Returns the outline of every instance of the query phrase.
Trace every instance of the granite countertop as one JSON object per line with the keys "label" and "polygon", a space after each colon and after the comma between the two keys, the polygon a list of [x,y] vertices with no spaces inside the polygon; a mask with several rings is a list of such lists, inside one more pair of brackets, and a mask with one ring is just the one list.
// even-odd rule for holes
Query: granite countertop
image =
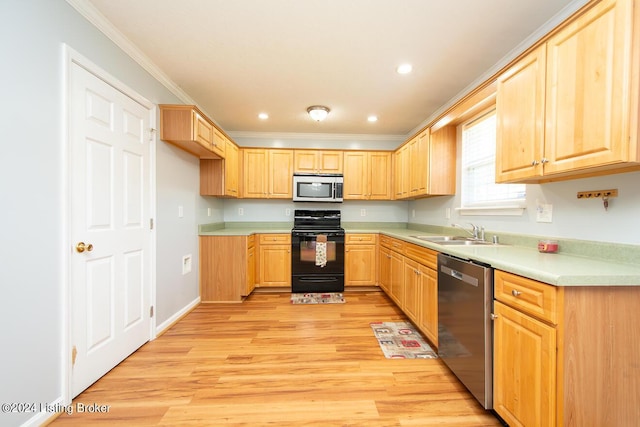
{"label": "granite countertop", "polygon": [[[558,253],[540,253],[537,249],[538,237],[500,234],[501,245],[455,246],[445,246],[411,237],[418,235],[461,234],[459,230],[446,229],[442,227],[411,225],[413,228],[406,228],[406,224],[384,223],[342,223],[347,233],[380,233],[457,257],[474,260],[489,264],[495,268],[557,286],[640,286],[640,246],[609,243],[591,242],[567,239],[560,239],[560,249]],[[256,233],[290,233],[293,224],[279,222],[277,223],[224,223],[200,225],[199,236],[215,236],[248,235]],[[487,240],[491,238],[491,233],[487,233]]]}

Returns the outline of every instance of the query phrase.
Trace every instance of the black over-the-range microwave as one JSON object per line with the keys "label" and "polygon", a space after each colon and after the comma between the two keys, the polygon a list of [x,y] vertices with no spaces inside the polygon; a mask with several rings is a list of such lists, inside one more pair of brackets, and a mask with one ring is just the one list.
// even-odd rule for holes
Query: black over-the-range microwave
{"label": "black over-the-range microwave", "polygon": [[293,202],[343,202],[343,174],[293,174]]}

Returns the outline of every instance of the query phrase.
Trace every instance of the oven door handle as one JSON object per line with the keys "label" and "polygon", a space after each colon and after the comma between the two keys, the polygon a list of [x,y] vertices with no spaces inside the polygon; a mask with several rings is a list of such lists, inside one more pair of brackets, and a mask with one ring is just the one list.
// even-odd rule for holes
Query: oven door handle
{"label": "oven door handle", "polygon": [[329,232],[324,233],[320,232],[295,232],[291,234],[295,237],[311,237],[313,238],[318,236],[319,235],[325,235],[328,237],[342,237],[345,235],[341,233]]}

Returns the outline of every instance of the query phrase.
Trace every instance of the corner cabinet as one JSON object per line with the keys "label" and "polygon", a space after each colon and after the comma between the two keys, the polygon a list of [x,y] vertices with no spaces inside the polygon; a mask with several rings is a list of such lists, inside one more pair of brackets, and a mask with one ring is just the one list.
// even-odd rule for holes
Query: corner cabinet
{"label": "corner cabinet", "polygon": [[395,164],[395,199],[412,199],[433,196],[455,194],[456,182],[456,126],[446,126],[432,132],[431,129],[427,129],[397,150],[394,156]]}
{"label": "corner cabinet", "polygon": [[224,157],[224,152],[215,149],[214,142],[214,125],[198,108],[192,105],[160,105],[160,139],[176,146],[202,159],[219,159]]}
{"label": "corner cabinet", "polygon": [[640,417],[640,366],[637,362],[640,346],[636,326],[640,321],[640,286],[578,286],[556,287],[506,272],[495,270],[494,331],[494,409],[510,426],[633,426]]}
{"label": "corner cabinet", "polygon": [[267,198],[292,199],[293,181],[292,183],[294,150],[268,149],[243,149],[243,179],[244,177],[243,194],[243,198]]}
{"label": "corner cabinet", "polygon": [[255,253],[254,236],[200,236],[200,296],[202,302],[240,302],[255,289]]}
{"label": "corner cabinet", "polygon": [[391,152],[381,152],[354,151],[344,153],[344,185],[343,194],[345,200],[392,200],[391,187],[392,166],[391,163]]}
{"label": "corner cabinet", "polygon": [[225,159],[200,159],[200,195],[236,198],[241,197],[239,184],[240,170],[240,166],[239,147],[234,143],[226,138],[224,138],[225,146]]}
{"label": "corner cabinet", "polygon": [[542,45],[499,77],[497,90],[498,138],[496,181],[501,182],[536,182],[599,174],[638,170],[640,159],[638,140],[638,111],[640,80],[640,34],[640,13],[632,0],[601,0],[563,26]]}

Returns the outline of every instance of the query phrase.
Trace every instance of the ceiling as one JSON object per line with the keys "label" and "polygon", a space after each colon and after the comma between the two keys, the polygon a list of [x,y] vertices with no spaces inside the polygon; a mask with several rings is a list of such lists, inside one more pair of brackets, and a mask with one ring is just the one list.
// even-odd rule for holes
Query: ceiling
{"label": "ceiling", "polygon": [[[526,47],[522,43],[537,39],[560,16],[578,8],[575,0],[262,0],[76,0],[69,3],[91,3],[120,32],[227,132],[253,132],[354,134],[406,136],[415,131],[442,107],[460,95],[480,78]],[[324,122],[314,122],[306,113],[307,106],[317,104],[328,106],[332,111]],[[413,72],[405,76],[395,72],[400,63],[412,63]],[[266,121],[257,117],[262,111],[270,115]],[[378,122],[366,121],[369,115],[378,115]]]}

